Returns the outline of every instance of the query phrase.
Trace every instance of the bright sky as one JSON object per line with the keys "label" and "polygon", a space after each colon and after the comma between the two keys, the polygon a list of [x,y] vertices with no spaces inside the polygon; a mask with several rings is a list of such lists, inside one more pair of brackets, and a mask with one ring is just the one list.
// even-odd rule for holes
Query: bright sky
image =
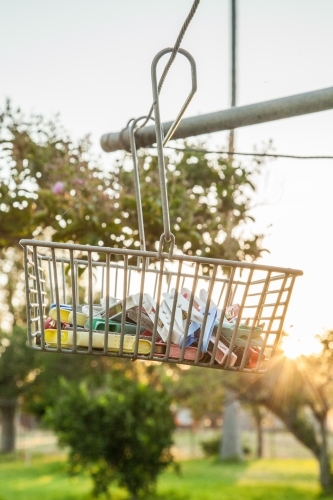
{"label": "bright sky", "polygon": [[[60,113],[62,123],[74,139],[91,132],[95,151],[101,154],[104,163],[109,167],[114,156],[102,153],[99,144],[101,134],[122,129],[129,119],[147,113],[152,101],[150,77],[150,63],[158,50],[173,45],[192,4],[192,0],[169,0],[164,2],[153,0],[59,0],[55,2],[38,0],[0,0],[0,101],[2,106],[7,96],[24,111],[39,113],[47,117]],[[263,262],[275,265],[303,269],[304,276],[299,278],[292,298],[285,327],[306,348],[311,346],[311,336],[333,326],[332,292],[333,270],[332,249],[333,177],[333,160],[292,160],[280,159],[269,163],[265,169],[258,207],[254,211],[258,226],[264,230],[271,224],[265,244],[272,252],[263,258]],[[333,0],[282,0],[278,2],[261,0],[238,0],[238,74],[237,105],[244,105],[333,86],[332,44]],[[230,0],[201,0],[197,13],[186,34],[182,46],[195,57],[198,73],[198,91],[188,109],[186,117],[228,108],[230,103]],[[272,138],[277,153],[308,155],[333,155],[332,127],[333,110],[300,117],[238,129],[236,133],[236,149],[247,152]],[[189,70],[184,58],[180,58],[171,71],[162,96],[162,121],[173,120],[189,88]],[[226,146],[226,132],[210,136],[210,144],[217,147]]]}

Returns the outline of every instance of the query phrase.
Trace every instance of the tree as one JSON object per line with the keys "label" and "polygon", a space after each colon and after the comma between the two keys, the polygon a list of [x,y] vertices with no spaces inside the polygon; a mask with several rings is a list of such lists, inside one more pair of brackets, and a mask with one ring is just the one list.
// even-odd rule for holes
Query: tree
{"label": "tree", "polygon": [[33,352],[25,346],[25,333],[21,330],[25,323],[25,303],[24,284],[22,276],[23,260],[19,245],[19,239],[32,237],[65,241],[71,240],[94,245],[102,244],[103,240],[107,241],[118,227],[111,217],[105,217],[112,206],[109,177],[93,159],[90,150],[89,138],[85,138],[74,144],[63,131],[57,119],[47,121],[39,116],[26,117],[7,102],[0,115],[0,277],[3,287],[0,293],[1,306],[0,311],[0,395],[2,419],[2,451],[12,451],[15,442],[14,425],[15,410],[28,381],[42,373],[42,356],[33,357]]}
{"label": "tree", "polygon": [[[24,325],[24,313],[22,309],[24,295],[15,296],[22,285],[19,239],[29,237],[94,245],[134,248],[138,247],[137,213],[131,168],[127,169],[127,158],[119,162],[112,172],[108,172],[92,157],[89,138],[85,137],[75,144],[62,129],[57,118],[48,121],[40,116],[26,117],[7,102],[0,114],[0,247],[2,254],[1,279],[6,280],[6,290],[1,299],[6,316],[0,319],[8,331],[16,324]],[[230,163],[218,156],[186,152],[168,158],[167,171],[172,230],[176,235],[176,243],[185,253],[253,261],[262,253],[261,235],[246,236],[241,232],[245,223],[251,219],[249,212],[255,187],[252,179],[257,170]],[[140,167],[147,242],[147,248],[154,249],[162,231],[162,219],[157,166],[157,158],[145,152],[140,152]],[[26,377],[32,369],[27,363]],[[2,359],[9,354],[3,353]]]}
{"label": "tree", "polygon": [[[275,361],[268,373],[263,375],[239,374],[236,380],[231,378],[229,374],[224,374],[224,384],[236,392],[239,399],[244,402],[264,406],[277,416],[300,442],[310,450],[318,461],[320,473],[319,479],[324,493],[332,494],[333,488],[333,477],[328,448],[327,429],[327,414],[330,402],[326,392],[332,390],[331,370],[327,362],[331,356],[331,351],[325,351],[325,341],[324,342],[324,350],[319,363],[322,367],[322,374],[327,368],[327,374],[320,380],[320,370],[318,366],[318,357],[314,365],[314,359],[306,358],[291,360],[285,357],[282,353],[274,359]],[[333,338],[333,334],[327,334],[327,338]],[[329,345],[330,339],[326,344]]]}
{"label": "tree", "polygon": [[[165,382],[165,384],[170,395],[174,401],[191,410],[192,419],[197,423],[201,423],[202,419],[207,417],[213,422],[220,418],[221,410],[221,402],[224,396],[224,388],[221,383],[221,379],[217,376],[215,370],[203,370],[198,367],[194,367],[178,365],[169,366],[164,364],[157,368]],[[209,390],[205,391],[200,390],[201,387],[209,387]]]}
{"label": "tree", "polygon": [[[212,156],[201,152],[185,152],[166,158],[166,170],[170,215],[171,230],[175,234],[177,246],[186,254],[225,259],[254,261],[265,251],[262,247],[262,234],[251,233],[248,223],[254,220],[250,214],[253,199],[256,189],[254,180],[259,171],[260,160],[255,161],[255,166],[247,167],[237,163],[231,163],[219,155]],[[142,151],[139,158],[139,171],[147,248],[153,250],[163,230],[157,157]],[[125,170],[126,162],[118,164],[113,176],[113,185],[118,186],[119,222],[122,228],[126,245],[130,248],[139,245],[133,237],[137,223],[137,211],[133,188],[133,175],[130,167]]]}
{"label": "tree", "polygon": [[94,494],[107,493],[110,482],[117,481],[120,486],[126,487],[134,499],[141,497],[146,498],[148,493],[153,491],[159,473],[172,462],[170,449],[174,427],[173,417],[170,408],[171,401],[165,390],[113,374],[112,378],[106,378],[103,385],[96,385],[89,383],[73,384],[63,381],[56,405],[49,409],[47,417],[49,423],[58,435],[60,443],[70,447],[69,458],[72,472],[76,473],[83,468],[89,471],[94,484]]}
{"label": "tree", "polygon": [[34,353],[26,347],[26,333],[24,327],[26,314],[25,305],[22,299],[24,297],[23,284],[20,278],[23,266],[22,257],[16,249],[12,248],[0,249],[0,278],[3,286],[0,292],[1,305],[0,310],[0,411],[2,423],[2,433],[0,444],[0,452],[5,453],[13,452],[15,445],[15,430],[14,419],[17,406],[38,373],[35,369]]}
{"label": "tree", "polygon": [[239,418],[240,402],[234,397],[234,393],[229,389],[226,390],[226,400],[224,401],[223,424],[223,433],[220,445],[220,449],[219,456],[222,461],[241,461],[243,457],[239,428]]}
{"label": "tree", "polygon": [[100,357],[94,358],[88,355],[70,356],[60,353],[49,353],[35,351],[35,363],[37,374],[33,384],[28,387],[24,395],[24,400],[22,404],[24,410],[35,415],[40,423],[42,423],[48,408],[56,404],[61,384],[61,378],[63,378],[69,383],[77,383],[86,379],[93,380],[96,384],[101,383],[106,374],[110,369],[106,360]]}
{"label": "tree", "polygon": [[34,352],[26,347],[26,331],[16,325],[10,335],[0,331],[0,411],[2,423],[2,429],[0,453],[8,453],[13,451],[15,447],[15,430],[14,421],[15,413],[19,400],[24,394],[29,386],[34,380],[38,374],[38,368],[36,368],[34,361]]}
{"label": "tree", "polygon": [[2,174],[0,180],[0,248],[17,247],[20,238],[42,237],[51,238],[55,241],[79,241],[83,244],[109,244],[111,234],[117,232],[118,227],[112,217],[105,217],[113,208],[109,176],[93,158],[91,153],[89,138],[85,137],[76,144],[68,138],[56,119],[48,121],[39,116],[31,116],[27,120],[19,110],[14,110],[8,101],[5,108],[0,114],[0,151],[2,155],[0,166]]}
{"label": "tree", "polygon": [[[25,307],[22,275],[23,261],[18,245],[20,238],[36,236],[46,230],[52,233],[61,241],[61,216],[57,222],[55,217],[63,212],[64,205],[74,195],[75,189],[88,190],[88,182],[98,194],[98,176],[101,172],[91,167],[84,158],[89,145],[87,140],[81,141],[77,149],[66,138],[56,123],[46,123],[41,117],[32,117],[26,121],[21,113],[12,109],[8,102],[4,110],[0,114],[0,148],[1,152],[0,167],[1,171],[0,182],[0,270],[3,287],[1,291],[0,326],[0,408],[2,419],[2,431],[1,452],[13,451],[15,444],[15,433],[14,418],[19,399],[25,394],[27,388],[41,371],[33,351],[26,347],[26,333],[22,328],[25,323]],[[85,197],[88,204],[77,208],[86,217],[89,213],[89,197]],[[106,206],[99,201],[98,206],[102,208]],[[101,201],[106,201],[104,194]],[[54,225],[59,227],[50,229]]]}

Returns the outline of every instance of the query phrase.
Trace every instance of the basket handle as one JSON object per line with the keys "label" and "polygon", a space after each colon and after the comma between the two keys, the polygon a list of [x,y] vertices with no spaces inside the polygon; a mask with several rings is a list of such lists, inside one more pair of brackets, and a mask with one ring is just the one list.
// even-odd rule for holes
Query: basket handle
{"label": "basket handle", "polygon": [[129,133],[130,145],[132,156],[133,165],[134,183],[136,202],[137,208],[138,226],[140,242],[140,250],[145,252],[146,247],[144,227],[142,207],[140,187],[139,177],[138,162],[137,151],[135,137],[135,133],[140,127],[137,126],[140,121],[144,119],[147,120],[150,118],[146,116],[142,116],[132,121],[129,127]]}
{"label": "basket handle", "polygon": [[153,97],[153,103],[155,122],[156,138],[158,158],[158,162],[160,185],[164,232],[161,237],[160,242],[160,254],[164,241],[169,242],[171,241],[172,248],[173,248],[174,236],[170,231],[170,223],[165,172],[165,163],[163,147],[171,138],[179,124],[180,121],[186,109],[197,89],[197,84],[196,65],[194,59],[189,52],[183,49],[179,49],[178,52],[186,57],[191,64],[192,88],[177,117],[174,121],[163,140],[163,132],[160,115],[159,96],[157,77],[157,64],[161,57],[166,54],[174,50],[171,48],[167,48],[160,51],[153,60],[151,69],[151,73]]}

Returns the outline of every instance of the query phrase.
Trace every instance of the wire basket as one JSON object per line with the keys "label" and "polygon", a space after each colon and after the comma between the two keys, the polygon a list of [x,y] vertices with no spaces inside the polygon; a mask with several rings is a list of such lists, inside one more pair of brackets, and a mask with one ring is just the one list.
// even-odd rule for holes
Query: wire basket
{"label": "wire basket", "polygon": [[[156,70],[158,59],[173,49],[165,49],[155,56],[152,67],[152,79],[159,171],[164,229],[157,252],[146,251],[135,139],[135,133],[142,117],[132,122],[130,129],[140,240],[140,250],[121,249],[46,242],[34,240],[20,240],[24,253],[28,330],[29,346],[40,351],[96,355],[191,365],[244,372],[264,373],[268,370],[270,361],[277,348],[295,280],[303,271],[248,263],[189,256],[174,251],[175,241],[170,229],[163,149]],[[181,111],[165,138],[170,139],[196,89],[195,62],[188,52],[180,48],[179,52],[190,61],[192,73],[192,89]],[[163,252],[164,242],[170,242],[169,252]]]}
{"label": "wire basket", "polygon": [[20,245],[24,246],[29,346],[41,351],[102,355],[106,356],[190,364],[207,367],[260,373],[267,371],[269,361],[276,351],[295,279],[301,272],[296,270],[175,254],[171,260],[169,254],[164,253],[118,249],[22,240]]}

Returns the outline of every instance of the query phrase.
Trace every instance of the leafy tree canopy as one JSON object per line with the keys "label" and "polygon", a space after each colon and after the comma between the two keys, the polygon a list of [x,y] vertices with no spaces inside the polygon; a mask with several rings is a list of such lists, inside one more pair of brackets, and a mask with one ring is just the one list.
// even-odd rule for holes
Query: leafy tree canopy
{"label": "leafy tree canopy", "polygon": [[[259,170],[257,164],[256,168],[243,166],[222,158],[221,155],[211,155],[199,152],[186,152],[166,157],[166,171],[171,230],[175,234],[177,247],[186,254],[235,260],[255,260],[262,254],[262,235],[256,235],[245,229],[245,225],[253,220],[250,214],[252,199],[256,190],[254,179]],[[160,186],[157,157],[143,150],[139,158],[139,168],[142,204],[147,248],[153,249],[163,231],[163,221],[160,194]],[[118,165],[114,175],[114,181],[119,187],[118,205],[121,210],[120,221],[123,233],[132,234],[131,228],[136,227],[137,209],[133,192],[133,172],[125,170],[124,165]],[[138,246],[138,241],[133,244]]]}
{"label": "leafy tree canopy", "polygon": [[24,329],[16,326],[12,334],[7,334],[0,331],[0,399],[16,399],[26,391],[30,385],[40,373],[34,362],[34,351],[26,349],[26,333]]}
{"label": "leafy tree canopy", "polygon": [[[48,121],[38,115],[27,118],[8,103],[0,115],[1,178],[0,183],[0,247],[16,246],[21,238],[37,237],[56,241],[75,242],[94,245],[135,248],[139,246],[137,211],[131,163],[126,155],[109,173],[92,158],[90,143],[87,137],[75,144],[69,139],[56,120]],[[225,159],[220,155],[212,155],[201,153],[182,152],[167,158],[167,183],[169,200],[171,228],[176,237],[176,244],[184,253],[229,259],[254,261],[263,253],[261,234],[255,234],[245,225],[253,220],[250,213],[256,189],[255,177],[259,170],[260,160],[256,161],[249,167]],[[147,151],[141,151],[139,166],[147,249],[154,249],[163,231],[160,191],[156,156]]]}
{"label": "leafy tree canopy", "polygon": [[109,242],[110,235],[118,228],[111,217],[106,217],[112,208],[109,176],[92,160],[90,152],[90,143],[87,136],[75,145],[66,135],[56,119],[48,122],[40,116],[33,116],[26,119],[19,110],[14,110],[8,102],[5,110],[0,113],[0,144],[1,160],[0,167],[2,173],[0,183],[0,247],[17,246],[21,238],[37,237],[47,230],[46,236],[56,241],[79,241],[83,244],[97,244],[102,238]]}

